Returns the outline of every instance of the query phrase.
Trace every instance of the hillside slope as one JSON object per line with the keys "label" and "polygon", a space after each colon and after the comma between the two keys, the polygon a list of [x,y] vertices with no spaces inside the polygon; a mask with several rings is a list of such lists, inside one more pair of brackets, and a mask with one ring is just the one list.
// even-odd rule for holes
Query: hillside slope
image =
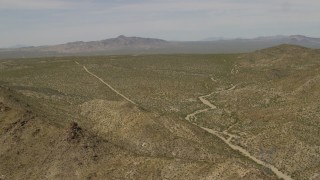
{"label": "hillside slope", "polygon": [[178,121],[165,117],[158,117],[124,102],[97,100],[87,102],[81,105],[80,112],[90,124],[80,120],[76,122],[67,117],[62,120],[57,121],[57,117],[39,113],[44,111],[37,108],[33,110],[33,105],[42,106],[34,102],[30,104],[26,103],[28,98],[7,88],[1,87],[0,98],[0,141],[1,179],[80,179],[84,178],[95,179],[120,179],[126,178],[143,179],[183,179],[187,178],[192,179],[218,177],[225,179],[234,178],[268,179],[275,177],[248,160],[242,158],[213,136],[183,121]]}

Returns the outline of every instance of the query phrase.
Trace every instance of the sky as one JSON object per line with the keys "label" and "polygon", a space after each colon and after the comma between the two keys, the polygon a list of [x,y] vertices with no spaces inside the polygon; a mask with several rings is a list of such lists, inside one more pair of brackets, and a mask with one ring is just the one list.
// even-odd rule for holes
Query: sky
{"label": "sky", "polygon": [[75,41],[87,41],[107,39],[121,35],[159,38],[167,40],[190,41],[199,40],[211,37],[238,38],[238,37],[247,38],[262,36],[281,35],[294,35],[298,34],[316,37],[320,37],[320,0],[314,0],[194,0],[0,0],[0,47],[11,47],[19,44],[31,46],[57,44]]}

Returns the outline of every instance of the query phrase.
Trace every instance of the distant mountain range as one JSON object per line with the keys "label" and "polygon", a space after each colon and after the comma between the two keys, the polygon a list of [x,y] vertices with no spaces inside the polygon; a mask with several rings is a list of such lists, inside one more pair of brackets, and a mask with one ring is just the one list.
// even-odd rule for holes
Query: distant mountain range
{"label": "distant mountain range", "polygon": [[320,38],[314,38],[301,35],[292,35],[288,36],[282,35],[278,35],[274,36],[264,36],[253,38],[233,38],[215,37],[207,38],[201,41],[250,41],[252,42],[256,41],[260,41],[267,42],[267,41],[271,42],[279,42],[288,44],[303,43],[318,43],[320,42]]}
{"label": "distant mountain range", "polygon": [[123,35],[122,35],[115,38],[107,39],[99,41],[94,41],[86,42],[80,41],[76,42],[72,42],[64,44],[50,46],[46,46],[38,47],[36,48],[42,51],[52,51],[62,53],[74,53],[97,52],[111,51],[126,50],[147,50],[153,48],[157,48],[167,44],[167,41],[159,39],[148,38],[134,37],[127,37]]}
{"label": "distant mountain range", "polygon": [[229,41],[244,41],[255,42],[274,43],[279,44],[277,43],[285,44],[302,45],[309,46],[314,44],[316,47],[320,42],[320,38],[314,38],[301,35],[292,35],[290,36],[279,35],[275,36],[264,36],[251,39],[240,39],[242,38],[234,39],[229,39]]}
{"label": "distant mountain range", "polygon": [[0,58],[11,58],[32,57],[55,56],[91,55],[96,55],[139,54],[167,54],[190,53],[188,54],[197,53],[234,53],[249,52],[282,44],[289,44],[302,46],[312,48],[320,48],[320,38],[314,38],[301,35],[281,36],[283,35],[275,36],[258,37],[251,39],[229,39],[217,38],[200,41],[168,41],[159,39],[138,37],[127,37],[122,35],[115,38],[107,39],[99,41],[95,41],[85,42],[81,41],[49,46],[28,47],[14,48],[0,49]]}
{"label": "distant mountain range", "polygon": [[16,44],[18,45],[14,45],[7,48],[19,48],[28,47],[28,45]]}

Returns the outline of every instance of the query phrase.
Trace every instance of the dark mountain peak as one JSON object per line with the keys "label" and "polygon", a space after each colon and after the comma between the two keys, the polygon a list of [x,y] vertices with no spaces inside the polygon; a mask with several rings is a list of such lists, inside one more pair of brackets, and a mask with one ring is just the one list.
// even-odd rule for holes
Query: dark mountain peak
{"label": "dark mountain peak", "polygon": [[120,35],[119,37],[107,39],[100,41],[101,42],[104,44],[122,45],[127,45],[125,46],[132,45],[153,45],[160,44],[168,42],[166,41],[161,39],[151,38],[138,37],[132,36],[134,37],[129,37],[124,35]]}
{"label": "dark mountain peak", "polygon": [[46,51],[62,53],[68,53],[101,52],[109,52],[113,51],[132,50],[138,50],[145,51],[145,50],[158,48],[168,43],[167,42],[167,41],[159,39],[152,38],[134,37],[129,37],[122,35],[120,35],[120,36],[99,41],[93,41],[87,42],[79,41],[75,42],[71,42],[64,44],[43,47],[40,51]]}
{"label": "dark mountain peak", "polygon": [[116,38],[119,39],[123,39],[128,38],[124,35],[120,35]]}

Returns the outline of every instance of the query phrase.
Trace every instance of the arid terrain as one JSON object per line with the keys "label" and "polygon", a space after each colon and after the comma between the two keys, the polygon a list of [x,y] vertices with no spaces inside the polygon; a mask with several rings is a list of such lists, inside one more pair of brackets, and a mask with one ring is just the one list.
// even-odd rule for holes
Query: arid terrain
{"label": "arid terrain", "polygon": [[249,53],[233,54],[197,54],[152,55],[82,56],[12,59],[0,59],[0,179],[174,179],[307,179],[316,180],[320,178],[320,50],[291,45],[281,45]]}

